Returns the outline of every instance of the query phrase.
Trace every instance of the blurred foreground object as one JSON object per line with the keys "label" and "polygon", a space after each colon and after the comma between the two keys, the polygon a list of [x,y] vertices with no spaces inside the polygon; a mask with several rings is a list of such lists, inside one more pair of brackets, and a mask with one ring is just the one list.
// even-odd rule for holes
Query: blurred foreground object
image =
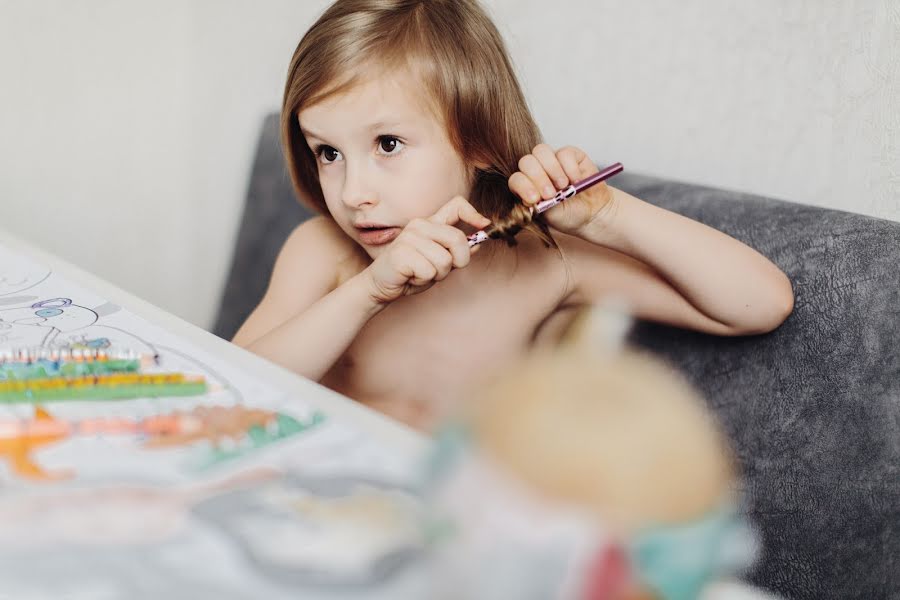
{"label": "blurred foreground object", "polygon": [[[483,383],[472,395],[459,417],[443,429],[429,469],[429,497],[436,597],[596,600],[691,600],[699,597],[709,582],[736,574],[753,564],[758,551],[756,536],[739,515],[732,458],[725,439],[696,391],[682,377],[657,359],[622,347],[630,322],[623,306],[583,308],[557,348],[537,351]],[[753,597],[767,597],[734,583]],[[720,597],[708,591],[704,598]]]}

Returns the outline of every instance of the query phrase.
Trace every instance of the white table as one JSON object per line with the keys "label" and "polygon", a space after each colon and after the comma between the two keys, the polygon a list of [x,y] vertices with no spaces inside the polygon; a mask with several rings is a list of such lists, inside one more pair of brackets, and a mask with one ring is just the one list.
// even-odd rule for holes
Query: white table
{"label": "white table", "polygon": [[[155,597],[180,598],[216,597],[221,598],[395,598],[418,597],[423,575],[414,567],[408,567],[379,584],[353,588],[342,586],[299,587],[254,571],[253,565],[240,559],[220,531],[207,531],[201,527],[201,532],[172,547],[161,545],[128,546],[127,552],[107,548],[65,549],[54,545],[50,551],[22,552],[0,533],[0,600],[13,597],[118,598],[124,593],[131,598]],[[284,369],[211,334],[7,232],[0,230],[0,247],[50,268],[53,273],[136,316],[215,360],[219,371],[232,371],[257,380],[267,388],[275,388],[286,397],[298,399],[326,415],[326,422],[353,432],[378,452],[374,455],[396,457],[395,472],[419,465],[430,448],[430,441],[422,435],[350,399]],[[30,485],[20,488],[0,484],[0,525],[15,522],[16,496],[30,495],[38,505],[46,496],[60,495],[55,483]],[[218,557],[180,572],[171,561],[190,561],[194,550],[201,556]],[[0,317],[16,301],[12,294],[0,295]],[[279,449],[273,447],[265,449],[277,463]],[[303,454],[303,447],[280,451]],[[51,406],[52,411],[64,411],[64,406]],[[63,493],[77,493],[78,487],[72,487]],[[111,453],[120,447],[110,445]],[[222,565],[211,564],[221,559]]]}
{"label": "white table", "polygon": [[221,357],[240,369],[251,372],[282,389],[305,399],[335,418],[357,425],[399,451],[414,454],[424,451],[428,443],[427,438],[414,430],[363,405],[249,352],[147,302],[90,273],[0,228],[0,243],[50,267],[57,272],[136,314],[162,327],[208,352]]}

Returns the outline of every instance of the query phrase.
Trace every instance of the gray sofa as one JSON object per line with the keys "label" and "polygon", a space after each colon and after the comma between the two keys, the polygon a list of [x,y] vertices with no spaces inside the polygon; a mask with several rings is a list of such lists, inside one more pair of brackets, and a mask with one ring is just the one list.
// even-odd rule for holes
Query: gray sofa
{"label": "gray sofa", "polygon": [[[763,535],[763,556],[747,580],[789,598],[816,600],[900,598],[900,223],[627,173],[616,177],[613,184],[643,199],[710,225],[754,246],[781,267],[793,281],[796,298],[794,314],[777,330],[769,335],[740,338],[720,338],[639,322],[632,335],[634,343],[655,351],[677,366],[701,389],[728,432],[744,476],[748,515]],[[280,155],[277,116],[270,115],[263,126],[234,257],[214,333],[228,340],[263,295],[275,256],[290,230],[310,214],[295,201]]]}

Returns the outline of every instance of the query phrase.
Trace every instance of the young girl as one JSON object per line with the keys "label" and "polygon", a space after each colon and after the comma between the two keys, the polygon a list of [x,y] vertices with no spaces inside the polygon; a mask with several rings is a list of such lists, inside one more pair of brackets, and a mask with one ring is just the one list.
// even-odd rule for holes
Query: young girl
{"label": "young girl", "polygon": [[[789,279],[760,253],[720,232],[601,183],[532,219],[530,207],[599,169],[582,150],[569,146],[555,150],[544,143],[528,109],[499,32],[476,0],[337,0],[301,39],[290,64],[282,112],[282,142],[296,194],[322,214],[298,226],[281,249],[266,295],[235,336],[235,343],[409,424],[424,428],[484,373],[514,359],[531,346],[555,341],[576,308],[611,293],[625,299],[635,317],[720,335],[755,335],[775,329],[793,309],[793,295]],[[470,250],[465,234],[487,227],[498,237]]]}

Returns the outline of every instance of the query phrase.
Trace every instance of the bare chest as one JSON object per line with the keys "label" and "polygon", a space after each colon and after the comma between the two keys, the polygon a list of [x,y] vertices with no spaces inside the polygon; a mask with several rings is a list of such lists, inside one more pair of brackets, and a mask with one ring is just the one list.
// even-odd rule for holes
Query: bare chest
{"label": "bare chest", "polygon": [[457,273],[423,293],[396,301],[368,322],[342,356],[322,380],[323,384],[399,419],[417,425],[433,411],[451,407],[482,378],[517,357],[534,344],[553,342],[568,312],[560,309],[566,288],[564,269],[530,263],[529,268],[505,269],[496,265],[483,272]]}

